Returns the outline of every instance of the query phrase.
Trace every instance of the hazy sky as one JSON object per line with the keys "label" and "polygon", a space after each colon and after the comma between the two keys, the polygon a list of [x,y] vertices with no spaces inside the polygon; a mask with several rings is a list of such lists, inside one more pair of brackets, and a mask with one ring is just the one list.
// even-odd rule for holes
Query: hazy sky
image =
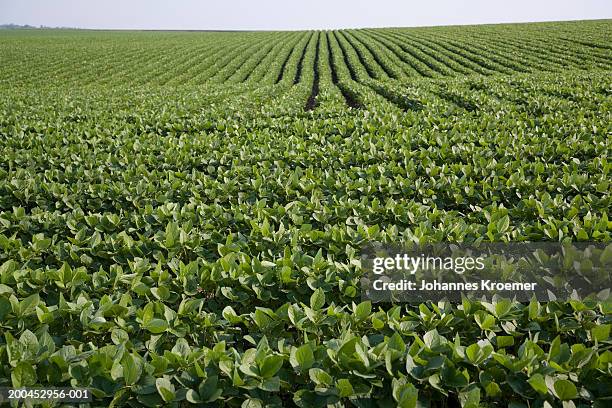
{"label": "hazy sky", "polygon": [[0,23],[7,23],[88,28],[131,29],[322,29],[332,28],[441,25],[612,18],[612,0],[513,0],[505,1],[483,0],[426,0],[422,1],[396,0],[309,0],[298,2],[287,0],[167,0],[0,0]]}

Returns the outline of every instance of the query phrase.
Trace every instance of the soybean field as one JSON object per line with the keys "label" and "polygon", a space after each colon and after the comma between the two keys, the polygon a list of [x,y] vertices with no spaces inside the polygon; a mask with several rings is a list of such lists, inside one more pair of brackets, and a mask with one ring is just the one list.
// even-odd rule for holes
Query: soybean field
{"label": "soybean field", "polygon": [[[378,304],[362,300],[360,251],[366,243],[497,242],[612,242],[610,154],[612,145],[612,20],[418,28],[359,29],[282,32],[223,32],[40,30],[0,30],[0,387],[81,387],[90,389],[94,399],[84,406],[371,407],[609,407],[612,400],[612,305],[608,302],[560,301],[520,303],[512,300]],[[602,262],[612,267],[611,244],[601,255]]]}

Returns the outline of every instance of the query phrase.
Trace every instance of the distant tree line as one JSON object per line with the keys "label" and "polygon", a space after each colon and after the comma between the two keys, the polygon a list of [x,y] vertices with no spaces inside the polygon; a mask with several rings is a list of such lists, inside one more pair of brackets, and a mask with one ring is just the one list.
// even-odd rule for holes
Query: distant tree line
{"label": "distant tree line", "polygon": [[0,24],[0,29],[73,29],[73,27],[54,27],[42,25],[37,26],[29,25],[28,24],[24,25],[15,24],[9,23],[11,24]]}

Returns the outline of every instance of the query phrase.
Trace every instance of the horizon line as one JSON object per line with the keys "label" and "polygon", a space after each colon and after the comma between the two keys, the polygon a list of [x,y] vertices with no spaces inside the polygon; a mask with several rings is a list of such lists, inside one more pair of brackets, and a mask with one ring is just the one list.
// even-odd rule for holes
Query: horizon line
{"label": "horizon line", "polygon": [[51,26],[26,24],[8,23],[0,23],[0,30],[70,30],[93,31],[131,31],[154,32],[286,32],[309,31],[325,31],[359,29],[382,29],[389,28],[393,29],[404,28],[425,28],[448,27],[482,26],[495,25],[509,25],[557,23],[586,22],[605,21],[612,20],[612,16],[603,18],[587,19],[520,21],[469,23],[443,24],[435,25],[388,26],[363,26],[357,27],[323,28],[279,29],[269,28],[271,29],[250,29],[246,28],[242,29],[225,29],[173,28],[97,28],[81,27],[59,26]]}

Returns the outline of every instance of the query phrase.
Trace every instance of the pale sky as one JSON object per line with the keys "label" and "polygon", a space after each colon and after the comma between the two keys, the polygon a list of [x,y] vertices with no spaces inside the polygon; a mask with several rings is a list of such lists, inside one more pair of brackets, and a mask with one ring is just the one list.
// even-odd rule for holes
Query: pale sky
{"label": "pale sky", "polygon": [[440,25],[595,19],[612,18],[612,0],[434,0],[417,1],[401,0],[309,0],[298,2],[287,0],[167,0],[0,0],[0,24],[6,23],[103,29],[169,29],[234,30],[279,30],[384,27],[402,27]]}

